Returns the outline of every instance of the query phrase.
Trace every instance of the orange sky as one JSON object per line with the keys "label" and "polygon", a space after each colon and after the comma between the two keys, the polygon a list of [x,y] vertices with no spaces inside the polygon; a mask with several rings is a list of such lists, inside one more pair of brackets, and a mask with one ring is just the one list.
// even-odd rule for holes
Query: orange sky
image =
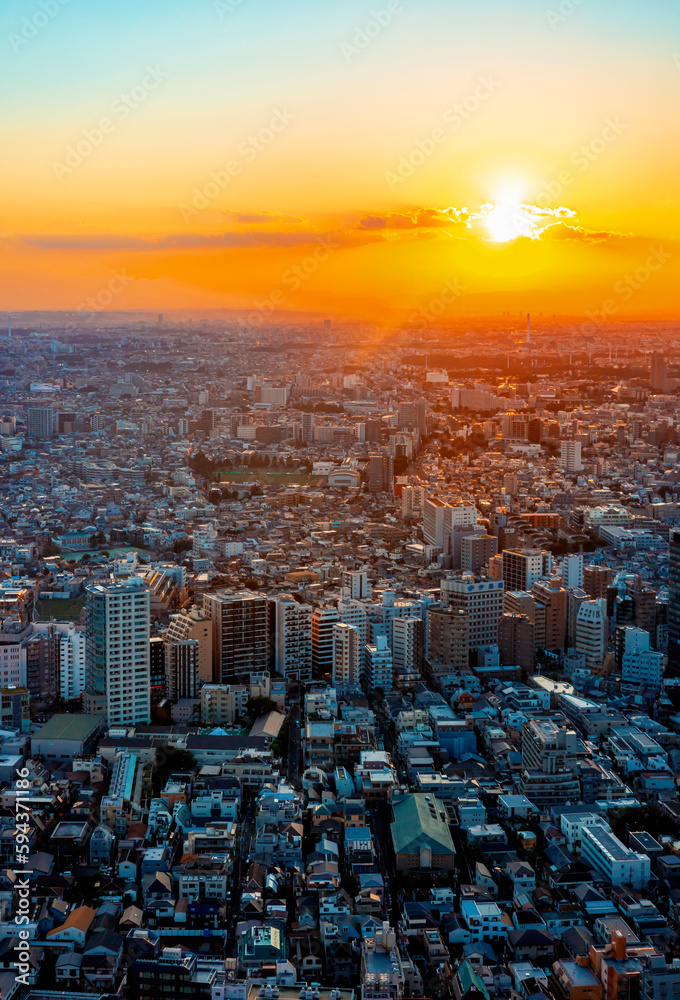
{"label": "orange sky", "polygon": [[82,309],[93,295],[98,309],[235,308],[253,322],[265,322],[273,309],[304,309],[396,322],[430,314],[430,303],[450,317],[517,311],[594,314],[613,321],[631,316],[674,316],[679,275],[677,122],[680,58],[672,49],[674,7],[589,0],[556,20],[544,2],[506,3],[496,0],[461,11],[438,0],[370,7],[352,0],[319,8],[305,0],[278,7],[270,0],[245,0],[189,8],[182,0],[151,1],[143,12],[130,2],[109,3],[85,16],[68,5],[27,39],[25,4],[10,0],[0,16],[9,51],[2,69],[17,96],[3,110],[2,215],[0,244],[0,309]]}

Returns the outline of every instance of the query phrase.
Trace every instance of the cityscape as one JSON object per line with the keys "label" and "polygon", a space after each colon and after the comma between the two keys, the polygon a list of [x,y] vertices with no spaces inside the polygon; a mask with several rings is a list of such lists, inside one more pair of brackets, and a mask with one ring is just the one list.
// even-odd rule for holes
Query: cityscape
{"label": "cityscape", "polygon": [[680,263],[677,143],[680,37],[677,3],[603,0],[288,0],[5,0],[0,15],[2,225],[0,229],[0,1000],[680,1000]]}

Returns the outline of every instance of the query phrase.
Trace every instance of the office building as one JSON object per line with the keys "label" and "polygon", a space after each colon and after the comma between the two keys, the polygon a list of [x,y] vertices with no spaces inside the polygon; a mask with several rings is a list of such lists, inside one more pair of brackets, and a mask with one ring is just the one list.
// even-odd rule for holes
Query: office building
{"label": "office building", "polygon": [[53,437],[54,431],[54,412],[52,407],[28,407],[27,414],[27,430],[30,437],[45,439]]}
{"label": "office building", "polygon": [[124,583],[97,583],[87,588],[86,619],[86,646],[84,710],[85,714],[106,716],[109,725],[128,724],[147,724],[150,719],[150,593],[139,578],[132,577]]}
{"label": "office building", "polygon": [[556,804],[579,801],[581,794],[580,783],[576,769],[578,760],[586,756],[585,746],[574,730],[547,719],[532,719],[524,724],[521,738],[522,768],[518,782],[518,790],[529,798],[533,804],[542,810]]}
{"label": "office building", "polygon": [[363,666],[363,648],[359,631],[353,626],[342,622],[338,622],[333,625],[332,635],[333,652],[332,681],[334,685],[341,684],[347,684],[358,685],[361,681]]}
{"label": "office building", "polygon": [[214,676],[224,683],[228,683],[238,677],[246,677],[252,673],[267,670],[269,657],[268,634],[268,615],[267,598],[251,591],[225,591],[203,595],[203,609],[206,616],[211,620],[213,628],[213,654]]}
{"label": "office building", "polygon": [[450,608],[463,610],[467,612],[469,624],[469,642],[471,650],[490,645],[496,645],[498,641],[498,626],[500,617],[503,611],[504,585],[503,581],[462,573],[460,575],[443,579],[441,583],[443,603]]}
{"label": "office building", "polygon": [[636,852],[625,846],[612,832],[605,820],[590,826],[584,826],[581,832],[581,857],[586,864],[591,865],[603,874],[610,885],[629,885],[634,889],[644,889],[649,885],[651,861],[649,855]]}
{"label": "office building", "polygon": [[275,661],[275,670],[287,679],[304,682],[312,679],[312,607],[291,594],[282,594],[272,599]]}
{"label": "office building", "polygon": [[504,549],[502,553],[502,576],[507,590],[519,590],[526,591],[530,590],[535,582],[549,575],[552,569],[552,555],[547,551],[535,549]]}

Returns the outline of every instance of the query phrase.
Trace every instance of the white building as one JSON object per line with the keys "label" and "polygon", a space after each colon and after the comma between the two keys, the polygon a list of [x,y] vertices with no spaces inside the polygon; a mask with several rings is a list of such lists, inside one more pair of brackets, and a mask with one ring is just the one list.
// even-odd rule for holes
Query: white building
{"label": "white building", "polygon": [[290,594],[281,594],[274,599],[275,661],[275,668],[277,672],[288,679],[299,681],[311,680],[312,674],[312,607],[299,601]]}
{"label": "white building", "polygon": [[581,604],[576,619],[575,648],[585,653],[586,661],[586,668],[590,669],[602,664],[606,650],[606,627],[607,623],[606,610],[606,602],[603,598],[590,601],[585,601]]}
{"label": "white building", "polygon": [[583,588],[584,584],[584,575],[583,568],[584,566],[583,555],[579,553],[565,556],[562,563],[562,579],[565,587],[574,588]]}
{"label": "white building", "polygon": [[422,659],[424,640],[424,629],[422,619],[418,618],[395,618],[392,623],[392,656],[394,673],[400,675],[419,673]]}
{"label": "white building", "polygon": [[465,505],[451,505],[442,500],[432,497],[426,497],[423,503],[423,534],[427,543],[445,551],[449,549],[450,537],[452,530],[457,527],[471,527],[477,524],[478,514],[476,507]]}
{"label": "white building", "polygon": [[359,600],[370,600],[371,596],[371,587],[368,580],[367,572],[363,571],[344,571],[342,581],[343,590],[347,591],[350,599]]}
{"label": "white building", "polygon": [[601,822],[590,826],[583,826],[581,833],[581,854],[584,861],[598,869],[607,879],[610,885],[630,885],[634,888],[641,889],[647,887],[650,877],[650,859],[648,855],[636,852],[625,846],[611,831],[605,822]]}
{"label": "white building", "polygon": [[582,455],[582,445],[581,441],[567,440],[561,442],[561,462],[562,466],[568,474],[578,473],[583,470]]}
{"label": "white building", "polygon": [[86,627],[86,652],[84,710],[86,714],[105,715],[110,725],[125,724],[147,724],[150,718],[150,595],[140,578],[133,577],[124,583],[95,584],[87,588]]}
{"label": "white building", "polygon": [[59,636],[59,685],[60,697],[67,701],[79,698],[84,693],[85,684],[86,640],[85,632],[81,629],[77,629],[73,623],[55,623],[54,627]]}
{"label": "white building", "polygon": [[362,650],[360,633],[354,626],[339,621],[333,625],[333,657],[332,676],[333,684],[359,684],[361,679],[362,665]]}

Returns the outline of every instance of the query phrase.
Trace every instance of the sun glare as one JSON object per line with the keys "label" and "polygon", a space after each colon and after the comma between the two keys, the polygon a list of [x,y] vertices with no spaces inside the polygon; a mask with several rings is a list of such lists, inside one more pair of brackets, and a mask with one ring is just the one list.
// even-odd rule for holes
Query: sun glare
{"label": "sun glare", "polygon": [[530,212],[519,202],[505,202],[490,206],[488,211],[485,215],[483,221],[492,241],[499,242],[507,242],[522,236],[535,236],[535,221]]}

